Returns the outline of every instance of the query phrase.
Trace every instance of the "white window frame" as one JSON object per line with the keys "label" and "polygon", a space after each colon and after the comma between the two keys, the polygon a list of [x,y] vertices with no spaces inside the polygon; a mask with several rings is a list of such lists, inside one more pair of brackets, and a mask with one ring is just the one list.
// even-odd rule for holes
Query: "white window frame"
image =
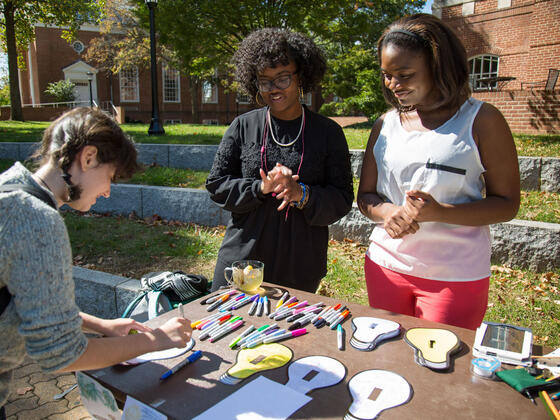
{"label": "white window frame", "polygon": [[[217,84],[211,81],[203,81],[202,86],[201,92],[202,98],[202,104],[218,104],[218,88]],[[210,95],[206,94],[210,91]]]}
{"label": "white window frame", "polygon": [[[490,89],[492,90],[497,89],[498,81],[488,84],[480,85],[477,81],[482,78],[497,77],[499,74],[499,63],[500,59],[499,56],[492,54],[482,54],[469,58],[469,83],[473,91],[482,91]],[[475,64],[478,60],[481,62],[478,68]],[[485,63],[489,63],[489,69],[485,69]]]}
{"label": "white window frame", "polygon": [[[180,72],[170,67],[166,64],[162,64],[162,96],[163,102],[168,103],[181,103],[180,92]],[[169,99],[168,93],[172,92],[174,93],[174,99]],[[172,84],[175,84],[174,88],[166,85],[168,81]]]}
{"label": "white window frame", "polygon": [[[139,81],[138,66],[131,66],[131,67],[124,69],[119,72],[119,84],[120,102],[139,102]],[[134,95],[132,99],[127,93],[123,94],[127,90]],[[131,78],[132,83],[127,85],[127,84]]]}
{"label": "white window frame", "polygon": [[236,99],[237,103],[240,104],[250,104],[251,102],[251,97],[250,99],[249,95],[243,94],[237,94]]}

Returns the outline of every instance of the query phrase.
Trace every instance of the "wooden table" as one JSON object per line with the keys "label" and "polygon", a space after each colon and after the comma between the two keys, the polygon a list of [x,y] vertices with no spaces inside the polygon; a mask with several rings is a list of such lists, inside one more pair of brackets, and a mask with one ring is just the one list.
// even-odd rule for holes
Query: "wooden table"
{"label": "wooden table", "polygon": [[[355,374],[370,369],[382,369],[392,371],[404,377],[413,388],[413,396],[407,404],[381,412],[380,419],[549,419],[541,400],[536,397],[536,405],[504,383],[482,379],[472,375],[470,368],[474,331],[436,323],[355,304],[348,304],[353,317],[367,316],[395,320],[406,330],[415,327],[446,328],[456,333],[462,342],[462,350],[454,357],[451,369],[445,372],[431,370],[415,363],[413,349],[400,337],[382,343],[371,352],[358,351],[348,344],[352,332],[349,319],[343,324],[346,334],[346,344],[344,352],[337,349],[336,332],[324,327],[320,329],[308,325],[309,334],[281,342],[293,350],[293,360],[312,355],[322,355],[337,359],[346,366],[347,374],[344,380],[336,386],[310,391],[312,401],[294,413],[292,419],[342,419],[352,401],[347,384]],[[129,367],[119,366],[88,372],[88,374],[113,391],[117,400],[123,403],[127,394],[156,408],[171,419],[187,419],[196,416],[256,378],[258,373],[235,386],[222,384],[218,378],[235,363],[237,352],[228,348],[229,342],[249,325],[260,326],[271,323],[268,317],[247,316],[249,304],[235,311],[247,321],[242,328],[214,343],[198,339],[199,331],[192,333],[196,343],[195,350],[202,350],[204,357],[163,381],[158,380],[162,374],[186,356]],[[285,290],[299,299],[315,303],[321,301],[328,305],[339,302],[333,299],[296,290],[276,287],[265,283],[266,294],[272,299],[272,308]],[[192,321],[208,316],[207,306],[194,301],[183,308]],[[288,381],[287,366],[262,373],[267,378],[282,384]],[[149,322],[158,325],[179,313],[175,309]],[[284,320],[277,322],[282,326],[290,325]]]}

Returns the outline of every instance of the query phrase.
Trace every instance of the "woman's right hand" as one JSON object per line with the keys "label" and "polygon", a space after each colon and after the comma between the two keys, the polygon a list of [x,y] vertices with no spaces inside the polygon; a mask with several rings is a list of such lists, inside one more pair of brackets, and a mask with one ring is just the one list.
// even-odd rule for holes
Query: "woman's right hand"
{"label": "woman's right hand", "polygon": [[393,211],[389,212],[388,216],[384,218],[383,227],[390,237],[394,239],[399,239],[409,234],[414,234],[419,228],[418,224],[407,212],[404,206],[394,206]]}
{"label": "woman's right hand", "polygon": [[163,350],[171,348],[184,348],[190,340],[192,334],[191,321],[181,317],[174,317],[167,321],[160,327],[153,330],[153,332],[156,338],[156,346],[159,350]]}

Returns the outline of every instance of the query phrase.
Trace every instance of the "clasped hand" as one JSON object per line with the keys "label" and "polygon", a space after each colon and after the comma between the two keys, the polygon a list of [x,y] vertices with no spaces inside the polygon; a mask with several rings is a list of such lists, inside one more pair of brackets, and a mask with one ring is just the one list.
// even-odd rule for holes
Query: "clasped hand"
{"label": "clasped hand", "polygon": [[278,210],[281,211],[293,201],[299,202],[303,196],[303,192],[301,187],[298,183],[299,176],[293,174],[291,169],[279,163],[267,174],[266,175],[262,168],[260,169],[261,183],[261,191],[265,194],[272,193],[277,200],[282,200],[282,203],[278,206]]}
{"label": "clasped hand", "polygon": [[437,213],[442,206],[429,194],[418,190],[407,191],[404,206],[395,206],[394,211],[389,214],[384,220],[383,227],[391,238],[395,239],[399,239],[409,234],[413,234],[417,232],[419,228],[419,222],[435,221]]}

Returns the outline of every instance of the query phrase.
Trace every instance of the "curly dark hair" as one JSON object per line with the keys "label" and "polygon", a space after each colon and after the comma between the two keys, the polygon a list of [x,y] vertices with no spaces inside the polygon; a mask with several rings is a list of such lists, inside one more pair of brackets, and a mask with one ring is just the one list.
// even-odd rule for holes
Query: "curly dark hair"
{"label": "curly dark hair", "polygon": [[290,61],[295,62],[300,85],[304,93],[310,92],[319,84],[323,77],[326,69],[326,61],[322,50],[309,38],[299,33],[277,28],[264,28],[251,33],[242,41],[232,59],[232,63],[235,67],[235,80],[240,83],[243,90],[254,100],[258,91],[256,83],[258,73],[267,68],[272,68],[281,65],[288,65]]}
{"label": "curly dark hair", "polygon": [[97,159],[100,164],[112,164],[116,165],[115,179],[131,177],[139,168],[137,161],[137,152],[133,142],[122,130],[115,120],[108,114],[100,110],[81,107],[64,113],[53,122],[44,132],[39,149],[34,153],[33,157],[41,166],[51,161],[62,170],[63,178],[68,186],[68,195],[70,202],[79,199],[81,192],[80,186],[72,183],[68,172],[76,156],[84,146],[91,145],[97,147]]}
{"label": "curly dark hair", "polygon": [[[428,60],[435,85],[440,92],[442,96],[439,106],[458,106],[470,96],[469,77],[469,71],[465,47],[452,28],[436,17],[429,14],[417,14],[410,16],[404,17],[390,24],[378,40],[378,58],[381,65],[381,50],[391,44],[410,51],[422,51]],[[382,90],[386,100],[389,104],[402,111],[400,104],[390,90],[382,82]]]}

